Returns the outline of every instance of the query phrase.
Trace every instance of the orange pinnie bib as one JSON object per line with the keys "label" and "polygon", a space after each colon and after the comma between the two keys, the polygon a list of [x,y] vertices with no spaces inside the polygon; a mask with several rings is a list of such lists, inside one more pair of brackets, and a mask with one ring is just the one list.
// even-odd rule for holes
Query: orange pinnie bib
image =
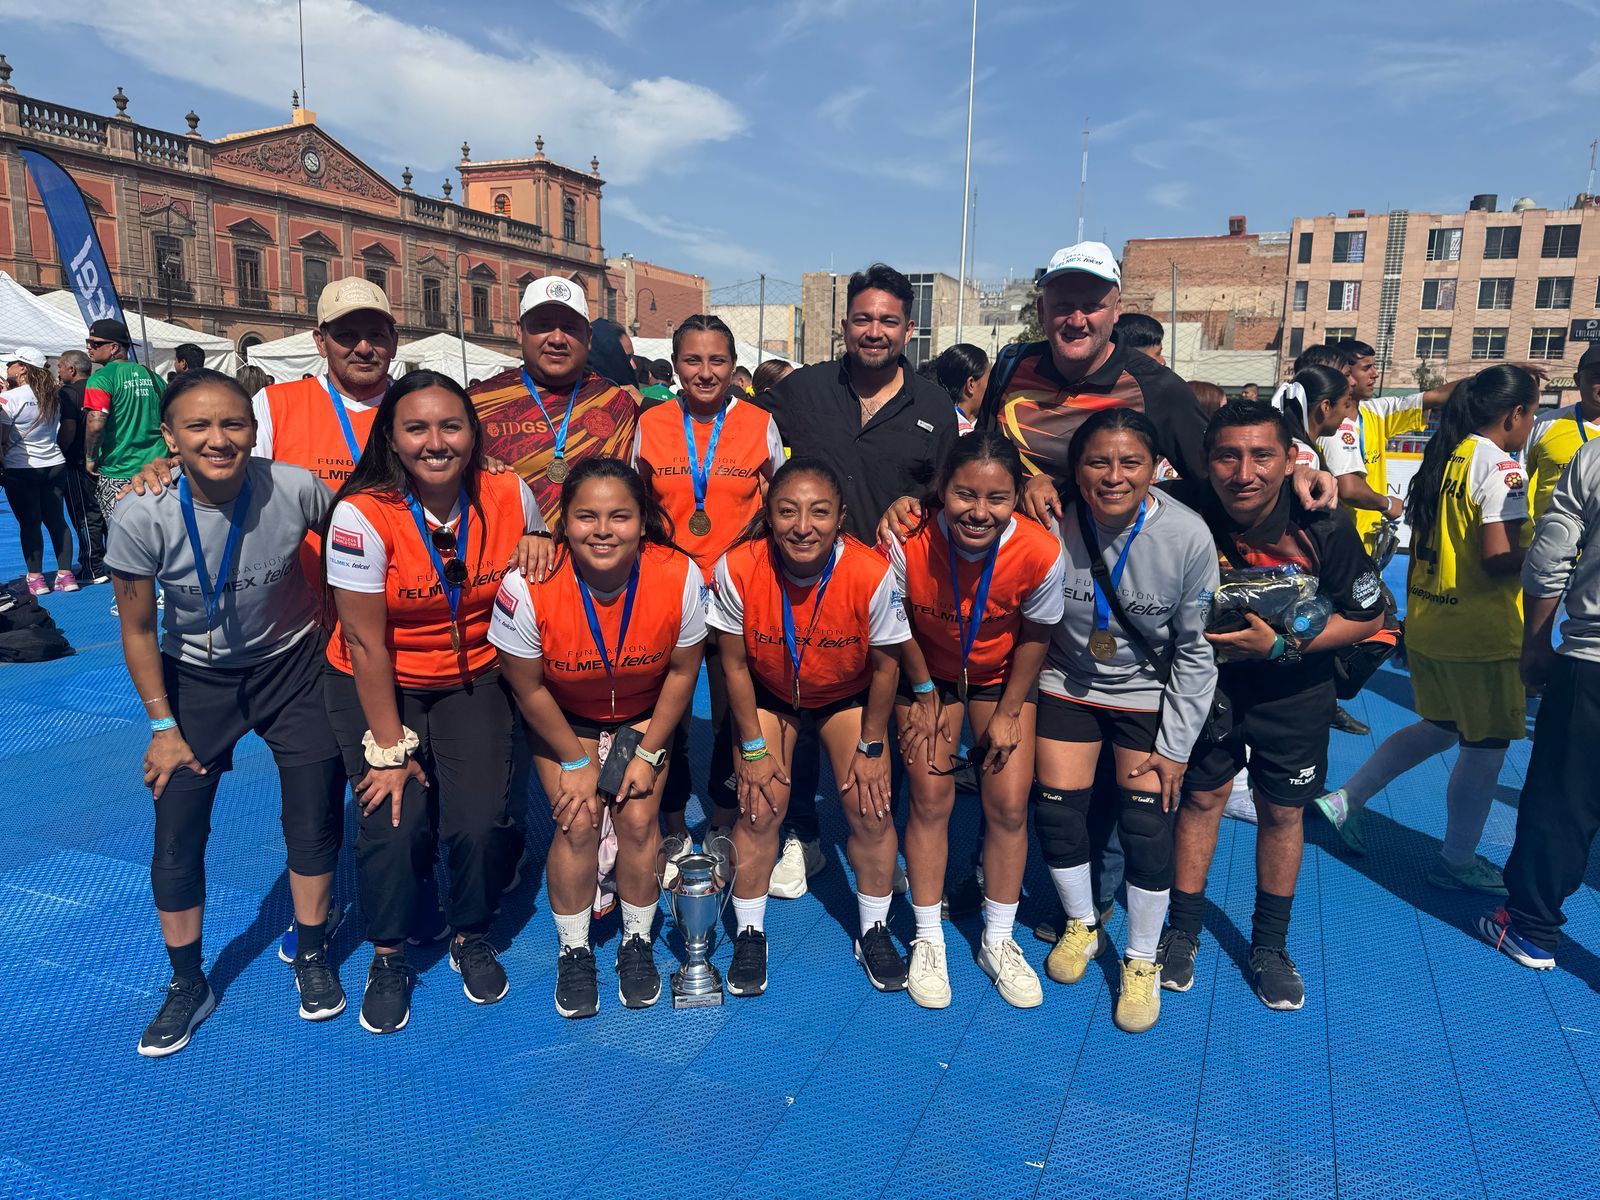
{"label": "orange pinnie bib", "polygon": [[[354,467],[331,397],[320,379],[302,379],[269,386],[265,391],[272,424],[272,456],[274,460],[305,468],[315,474],[333,491],[337,491],[349,477]],[[377,413],[375,404],[364,411],[345,411],[360,447],[364,447]]]}

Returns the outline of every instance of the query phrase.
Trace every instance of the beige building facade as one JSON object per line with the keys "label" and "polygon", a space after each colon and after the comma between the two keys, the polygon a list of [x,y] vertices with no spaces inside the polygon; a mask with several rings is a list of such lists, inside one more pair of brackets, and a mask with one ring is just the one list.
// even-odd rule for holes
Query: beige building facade
{"label": "beige building facade", "polygon": [[1375,346],[1387,389],[1416,385],[1419,367],[1454,378],[1497,360],[1538,362],[1549,369],[1557,389],[1566,385],[1589,339],[1600,339],[1600,202],[1582,195],[1571,208],[1543,209],[1527,198],[1500,212],[1494,196],[1480,196],[1462,213],[1431,213],[1400,210],[1298,219],[1293,224],[1284,301],[1286,317],[1280,364],[1284,371],[1304,346],[1352,335]]}
{"label": "beige building facade", "polygon": [[[808,364],[836,358],[842,354],[841,324],[847,311],[847,294],[850,275],[825,272],[806,272],[801,278],[802,360]],[[912,320],[916,328],[905,354],[914,367],[935,356],[954,341],[959,285],[955,278],[942,273],[911,273],[907,275],[913,290]],[[969,281],[962,310],[963,340],[975,342],[980,326],[981,295]]]}

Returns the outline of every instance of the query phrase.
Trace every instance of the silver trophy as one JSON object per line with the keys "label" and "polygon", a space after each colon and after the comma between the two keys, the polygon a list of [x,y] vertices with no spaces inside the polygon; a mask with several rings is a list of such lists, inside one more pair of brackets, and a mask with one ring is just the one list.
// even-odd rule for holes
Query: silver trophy
{"label": "silver trophy", "polygon": [[673,1008],[692,1008],[722,1005],[723,991],[721,974],[710,960],[716,932],[737,871],[736,855],[730,838],[720,834],[705,842],[705,848],[697,853],[683,836],[664,838],[658,856],[658,879],[664,904],[683,937],[686,962],[671,975]]}

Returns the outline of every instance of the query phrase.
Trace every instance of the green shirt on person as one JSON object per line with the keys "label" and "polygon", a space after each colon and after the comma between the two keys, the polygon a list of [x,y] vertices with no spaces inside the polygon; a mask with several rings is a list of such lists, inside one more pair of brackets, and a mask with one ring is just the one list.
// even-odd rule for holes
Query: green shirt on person
{"label": "green shirt on person", "polygon": [[113,361],[97,368],[85,385],[84,410],[103,412],[106,422],[94,460],[99,475],[115,479],[132,478],[155,457],[165,453],[165,444],[160,432],[160,400],[164,386],[151,371],[139,364],[126,361]]}

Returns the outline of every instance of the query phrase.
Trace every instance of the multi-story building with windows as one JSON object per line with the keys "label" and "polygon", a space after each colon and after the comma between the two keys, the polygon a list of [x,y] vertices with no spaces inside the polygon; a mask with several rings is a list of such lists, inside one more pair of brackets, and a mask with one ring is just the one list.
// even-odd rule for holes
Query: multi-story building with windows
{"label": "multi-story building with windows", "polygon": [[1346,214],[1294,220],[1286,284],[1286,326],[1281,358],[1284,370],[1305,345],[1356,336],[1377,348],[1386,387],[1414,386],[1420,369],[1449,376],[1465,374],[1483,362],[1532,360],[1548,365],[1552,391],[1571,386],[1572,367],[1590,339],[1600,334],[1600,201],[1581,195],[1572,208],[1544,209],[1528,199],[1518,200],[1509,211],[1498,211],[1495,196],[1479,195],[1464,213],[1427,213],[1398,210],[1376,215],[1353,209]]}

